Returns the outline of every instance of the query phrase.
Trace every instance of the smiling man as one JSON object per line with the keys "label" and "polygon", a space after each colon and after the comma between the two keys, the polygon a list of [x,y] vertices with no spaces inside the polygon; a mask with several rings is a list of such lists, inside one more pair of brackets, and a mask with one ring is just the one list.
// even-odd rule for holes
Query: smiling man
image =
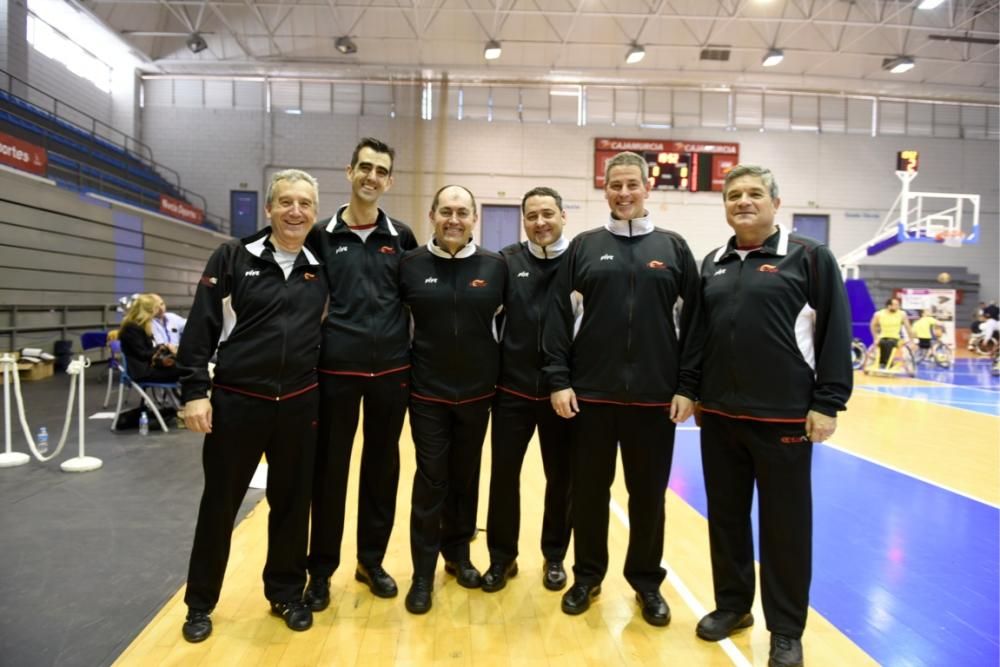
{"label": "smiling man", "polygon": [[809,606],[812,530],[811,461],[813,443],[826,441],[835,431],[837,412],[845,409],[852,387],[850,316],[840,270],[829,248],[813,240],[792,234],[775,222],[780,203],[778,186],[770,169],[751,165],[736,165],[725,178],[723,193],[726,218],[735,235],[704,259],[701,275],[703,312],[695,339],[704,347],[700,395],[703,408],[701,442],[716,609],[701,619],[695,632],[706,641],[719,641],[755,622],[750,611],[755,593],[754,543],[750,514],[756,485],[759,510],[760,575],[764,615],[772,638],[768,667],[795,667],[803,664],[801,640]]}
{"label": "smiling man", "polygon": [[510,576],[516,576],[520,517],[520,473],[529,442],[537,428],[546,481],[541,547],[544,558],[542,584],[551,591],[565,588],[567,578],[563,564],[571,534],[569,457],[570,453],[569,422],[559,417],[551,408],[548,390],[541,372],[544,360],[541,345],[542,318],[549,298],[551,285],[568,244],[562,233],[567,220],[560,194],[549,187],[536,187],[525,194],[522,200],[522,222],[527,240],[504,248],[501,253],[507,261],[508,275],[502,347],[501,374],[493,412],[491,474],[487,535],[491,564],[483,578],[482,587],[487,593],[502,590]]}
{"label": "smiling man", "polygon": [[[177,364],[181,369],[186,428],[205,435],[202,453],[204,481],[184,599],[189,611],[181,632],[188,642],[201,642],[213,632],[210,615],[219,598],[229,553],[234,519],[262,455],[266,455],[269,464],[267,485],[268,517],[267,555],[263,573],[264,592],[274,614],[282,617],[289,628],[300,632],[312,626],[312,612],[302,599],[306,578],[306,553],[318,399],[316,371],[322,315],[327,296],[317,257],[303,244],[315,220],[318,197],[317,181],[305,171],[286,170],[275,173],[267,190],[265,209],[271,225],[246,239],[226,241],[213,253],[197,286],[191,315],[182,335]],[[207,365],[217,355],[214,378]]]}
{"label": "smiling man", "polygon": [[[675,426],[690,416],[697,389],[696,357],[689,353],[689,330],[699,295],[698,271],[688,245],[679,234],[655,227],[644,205],[650,193],[647,161],[639,155],[625,151],[607,162],[605,194],[611,214],[606,226],[578,235],[569,245],[556,276],[544,331],[545,372],[552,406],[561,417],[572,420],[572,511],[575,552],[574,583],[562,598],[562,611],[572,615],[584,613],[598,594],[608,566],[608,529],[610,493],[619,446],[629,495],[630,532],[624,574],[634,591],[644,619],[652,625],[663,626],[670,622],[670,608],[658,590],[667,572],[659,565],[663,555],[666,490],[671,466]],[[680,326],[675,322],[674,311],[680,305]]]}
{"label": "smiling man", "polygon": [[414,571],[411,588],[405,599],[405,609],[414,614],[426,613],[431,608],[434,573],[439,553],[445,558],[445,569],[464,588],[479,588],[482,576],[470,561],[469,543],[476,531],[481,453],[498,374],[499,350],[496,318],[502,308],[506,279],[506,264],[500,255],[480,248],[471,240],[478,217],[473,193],[461,186],[452,185],[441,188],[435,195],[428,215],[434,228],[433,238],[424,246],[408,252],[400,264],[400,291],[404,303],[409,307],[413,323],[410,422],[417,463],[411,502],[410,540]]}
{"label": "smiling man", "polygon": [[366,137],[357,144],[345,173],[351,188],[350,201],[331,218],[317,224],[309,239],[322,259],[330,299],[323,327],[319,370],[321,403],[312,506],[312,524],[309,559],[310,581],[305,598],[315,612],[326,609],[330,601],[330,578],[339,565],[351,455],[362,404],[364,408],[362,456],[358,488],[357,563],[353,578],[367,585],[374,595],[385,598],[397,596],[397,584],[382,566],[394,522],[399,473],[399,441],[409,396],[409,320],[398,293],[397,272],[402,253],[417,246],[411,228],[387,215],[377,204],[393,183],[394,149],[377,139]]}

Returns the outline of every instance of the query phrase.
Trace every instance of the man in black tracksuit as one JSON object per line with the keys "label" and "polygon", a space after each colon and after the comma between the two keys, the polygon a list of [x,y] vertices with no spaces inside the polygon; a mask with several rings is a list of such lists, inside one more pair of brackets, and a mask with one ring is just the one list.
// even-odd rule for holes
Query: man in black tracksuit
{"label": "man in black tracksuit", "polygon": [[340,208],[334,218],[318,223],[308,239],[321,258],[330,296],[320,355],[320,418],[313,489],[309,565],[311,578],[304,597],[314,611],[326,609],[330,602],[329,579],[339,565],[351,455],[362,399],[364,404],[363,443],[358,499],[356,580],[367,584],[376,597],[394,597],[398,586],[382,565],[394,521],[399,472],[399,441],[409,396],[409,318],[398,296],[398,265],[404,252],[417,246],[408,226],[389,218],[378,206],[378,198],[392,186],[393,148],[371,137],[360,140],[346,173],[352,189],[349,205]]}
{"label": "man in black tracksuit", "polygon": [[507,270],[502,256],[477,247],[471,240],[477,218],[475,201],[470,191],[460,186],[445,186],[435,195],[430,212],[435,234],[427,245],[406,253],[400,265],[400,293],[413,318],[410,424],[417,457],[411,504],[410,538],[414,572],[411,588],[404,601],[407,610],[418,615],[431,609],[434,572],[439,552],[445,557],[445,571],[455,576],[462,587],[478,588],[482,578],[469,559],[469,542],[475,534],[481,453],[500,364],[496,317],[502,308]]}
{"label": "man in black tracksuit", "polygon": [[[312,624],[312,612],[301,600],[306,580],[306,547],[318,400],[316,369],[320,338],[320,325],[327,292],[318,258],[302,245],[315,220],[317,189],[315,178],[296,169],[275,173],[265,199],[271,226],[245,239],[228,241],[213,253],[197,288],[194,302],[179,350],[186,427],[206,435],[202,454],[205,479],[190,562],[185,600],[189,611],[182,633],[189,643],[205,640],[213,630],[210,615],[219,597],[229,553],[235,516],[263,453],[267,455],[268,547],[263,576],[265,593],[273,611],[293,630],[307,630]],[[217,354],[214,378],[210,378],[208,363]]]}
{"label": "man in black tracksuit", "polygon": [[736,233],[727,244],[706,256],[701,269],[703,298],[695,337],[702,348],[701,435],[716,609],[698,622],[697,635],[714,642],[754,623],[750,612],[755,590],[754,550],[750,514],[755,482],[759,498],[760,564],[763,609],[771,637],[770,667],[792,667],[803,663],[800,638],[805,627],[811,571],[812,516],[811,471],[812,444],[829,438],[835,430],[837,412],[844,409],[852,388],[850,313],[839,267],[829,248],[813,240],[788,233],[773,220],[781,201],[772,173],[760,167],[739,164],[726,177],[723,194],[728,222]]}
{"label": "man in black tracksuit", "polygon": [[529,190],[522,200],[522,218],[527,240],[502,249],[508,270],[502,345],[501,374],[493,409],[491,472],[487,534],[491,563],[482,580],[483,591],[492,592],[503,589],[508,577],[516,575],[520,518],[520,475],[527,447],[537,426],[546,483],[541,548],[545,561],[543,568],[543,585],[550,590],[561,590],[567,582],[563,563],[571,535],[570,498],[570,424],[553,411],[541,368],[544,364],[541,344],[542,318],[548,303],[551,284],[568,243],[562,233],[566,218],[560,194],[547,186]]}
{"label": "man in black tracksuit", "polygon": [[[574,584],[563,597],[562,608],[566,614],[582,614],[599,593],[608,562],[607,542],[610,494],[619,443],[629,498],[630,536],[624,571],[648,624],[662,626],[670,622],[670,610],[658,589],[666,574],[661,565],[664,539],[665,497],[672,458],[675,425],[690,416],[697,388],[696,358],[688,353],[688,330],[699,295],[697,268],[686,242],[677,234],[654,227],[643,206],[650,189],[646,159],[634,153],[621,153],[607,162],[605,194],[612,213],[607,226],[577,236],[566,251],[552,289],[553,296],[544,330],[545,372],[554,409],[560,416],[573,419],[572,493],[575,551]],[[582,317],[574,323],[573,300],[582,300]],[[680,306],[680,327],[675,326],[675,307]]]}

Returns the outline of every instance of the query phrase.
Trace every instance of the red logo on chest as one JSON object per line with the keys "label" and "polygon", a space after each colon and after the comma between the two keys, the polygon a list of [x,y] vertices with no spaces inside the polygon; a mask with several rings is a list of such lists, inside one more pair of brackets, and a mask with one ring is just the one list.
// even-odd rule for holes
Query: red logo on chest
{"label": "red logo on chest", "polygon": [[396,250],[392,246],[384,245],[379,248],[378,252],[381,254],[385,254],[390,255],[396,254]]}
{"label": "red logo on chest", "polygon": [[317,280],[317,276],[315,273],[305,272],[303,275],[304,280],[307,281],[313,281]]}
{"label": "red logo on chest", "polygon": [[656,270],[661,270],[666,269],[666,264],[659,260],[652,260],[647,263],[648,268]]}
{"label": "red logo on chest", "polygon": [[469,283],[469,287],[475,288],[479,288],[486,287],[488,283],[485,279],[474,279]]}
{"label": "red logo on chest", "polygon": [[780,270],[775,265],[769,264],[762,264],[758,269],[759,272],[777,273]]}

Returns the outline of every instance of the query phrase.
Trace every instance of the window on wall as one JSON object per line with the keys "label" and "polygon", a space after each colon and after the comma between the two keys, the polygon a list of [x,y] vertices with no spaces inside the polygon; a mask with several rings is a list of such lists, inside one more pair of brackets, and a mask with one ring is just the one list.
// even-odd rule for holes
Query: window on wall
{"label": "window on wall", "polygon": [[102,91],[111,92],[113,70],[117,67],[132,69],[139,63],[124,43],[102,26],[61,0],[28,0],[27,39],[29,44],[40,53],[59,62],[76,75],[90,82]]}

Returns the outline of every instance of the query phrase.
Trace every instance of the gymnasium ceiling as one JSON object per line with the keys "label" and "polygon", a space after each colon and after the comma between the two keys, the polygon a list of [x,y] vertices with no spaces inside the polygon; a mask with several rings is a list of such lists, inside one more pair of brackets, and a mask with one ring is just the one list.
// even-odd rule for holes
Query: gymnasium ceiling
{"label": "gymnasium ceiling", "polygon": [[[655,84],[823,91],[998,102],[998,1],[946,0],[934,10],[918,10],[918,0],[76,0],[129,43],[146,59],[146,73],[193,76],[265,76],[294,78],[383,80],[400,79],[528,83]],[[904,74],[892,74],[883,68],[884,60],[904,56],[914,59],[915,67]],[[762,67],[762,59],[771,48],[782,49],[785,59],[776,67]],[[492,61],[484,60],[484,47],[489,39],[501,42],[503,55]],[[646,56],[639,64],[624,64],[631,44],[643,46]],[[357,52],[344,54],[336,49],[337,38],[349,37]],[[195,32],[204,40],[205,48],[196,53],[186,44]]]}

